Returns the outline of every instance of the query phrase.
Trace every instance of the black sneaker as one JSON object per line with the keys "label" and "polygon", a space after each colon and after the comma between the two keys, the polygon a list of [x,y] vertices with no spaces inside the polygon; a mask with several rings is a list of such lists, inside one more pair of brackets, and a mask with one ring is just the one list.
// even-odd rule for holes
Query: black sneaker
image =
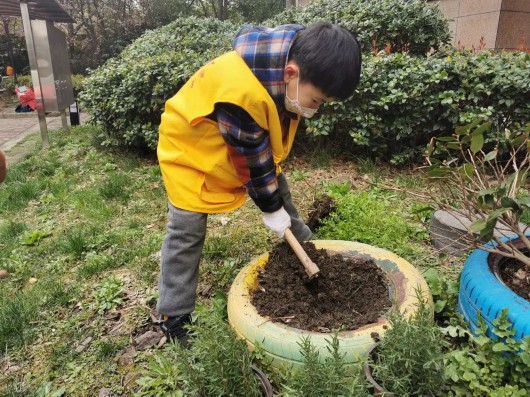
{"label": "black sneaker", "polygon": [[191,314],[187,314],[176,317],[161,316],[160,327],[169,341],[174,342],[178,342],[183,347],[187,349],[190,347],[189,335],[189,331],[185,326],[191,323]]}

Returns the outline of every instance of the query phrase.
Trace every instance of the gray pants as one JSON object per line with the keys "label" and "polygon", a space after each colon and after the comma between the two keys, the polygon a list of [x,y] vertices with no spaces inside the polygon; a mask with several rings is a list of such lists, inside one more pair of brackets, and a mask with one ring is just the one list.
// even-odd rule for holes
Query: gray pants
{"label": "gray pants", "polygon": [[[168,202],[168,220],[166,234],[161,251],[161,268],[159,280],[159,299],[157,305],[157,310],[159,314],[173,317],[194,312],[199,270],[199,262],[205,239],[206,233],[207,214],[192,212],[180,209]],[[283,199],[285,209],[291,217],[291,229],[296,238],[300,241],[306,241],[312,239],[312,233],[299,215],[293,203],[288,185],[284,175],[280,173],[278,180],[280,193]]]}

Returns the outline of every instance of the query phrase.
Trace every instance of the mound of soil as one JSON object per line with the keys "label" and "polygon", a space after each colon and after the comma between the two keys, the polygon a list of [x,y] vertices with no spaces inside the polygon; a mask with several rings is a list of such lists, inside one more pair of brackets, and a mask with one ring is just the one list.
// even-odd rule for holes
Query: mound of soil
{"label": "mound of soil", "polygon": [[268,261],[258,277],[258,287],[253,293],[252,302],[261,316],[269,317],[272,321],[285,323],[290,326],[310,331],[327,332],[341,328],[341,330],[354,330],[364,325],[376,322],[381,315],[391,307],[386,276],[373,260],[360,257],[345,257],[338,255],[329,255],[324,249],[316,249],[313,243],[305,242],[301,245],[320,269],[320,277],[309,282],[302,265],[290,247],[285,243],[280,244],[270,253]]}
{"label": "mound of soil", "polygon": [[309,211],[309,215],[308,219],[306,223],[312,232],[315,232],[317,228],[321,225],[321,221],[329,216],[330,213],[335,210],[335,204],[332,198],[327,195],[323,195],[320,199],[316,199],[313,203]]}

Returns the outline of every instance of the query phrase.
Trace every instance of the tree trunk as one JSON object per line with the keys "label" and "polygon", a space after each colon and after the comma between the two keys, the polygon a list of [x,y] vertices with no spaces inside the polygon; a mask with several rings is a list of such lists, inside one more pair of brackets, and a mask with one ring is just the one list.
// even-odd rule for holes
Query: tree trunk
{"label": "tree trunk", "polygon": [[5,16],[2,17],[3,26],[7,41],[7,50],[10,64],[13,69],[13,71],[14,83],[17,84],[17,75],[14,63],[13,48],[12,42],[9,29],[9,18]]}

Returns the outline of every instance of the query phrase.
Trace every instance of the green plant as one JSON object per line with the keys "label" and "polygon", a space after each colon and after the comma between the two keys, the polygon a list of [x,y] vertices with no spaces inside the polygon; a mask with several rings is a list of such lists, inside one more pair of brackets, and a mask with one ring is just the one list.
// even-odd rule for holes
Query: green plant
{"label": "green plant", "polygon": [[499,317],[493,322],[492,337],[485,336],[488,328],[483,320],[479,317],[479,324],[474,334],[461,328],[452,327],[453,336],[467,336],[466,341],[455,349],[446,353],[444,358],[445,372],[447,380],[446,390],[450,396],[527,396],[527,387],[530,376],[530,338],[526,338],[522,342],[518,342],[513,338],[515,330],[508,319],[508,310],[504,309]]}
{"label": "green plant", "polygon": [[[191,350],[186,350],[175,344],[168,348],[169,357],[159,356],[150,361],[150,368],[139,381],[142,388],[137,396],[148,396],[161,395],[168,390],[175,391],[177,380],[181,391],[177,391],[177,395],[194,396],[261,396],[261,391],[251,368],[252,362],[252,355],[248,350],[245,342],[237,338],[230,326],[223,319],[219,312],[215,309],[201,311],[196,324],[190,326],[193,344]],[[168,385],[166,374],[171,374],[172,384]]]}
{"label": "green plant", "polygon": [[[428,198],[438,208],[451,212],[471,221],[468,234],[463,237],[467,242],[484,250],[518,260],[530,268],[530,257],[510,241],[504,241],[501,237],[494,235],[495,229],[500,226],[507,231],[501,233],[505,237],[512,234],[517,235],[527,249],[530,250],[530,241],[525,235],[525,231],[519,222],[524,211],[530,209],[530,197],[521,194],[527,185],[530,162],[528,149],[530,145],[530,123],[524,128],[498,133],[497,140],[491,145],[487,145],[485,134],[490,128],[491,123],[484,123],[482,119],[478,119],[471,124],[457,128],[453,135],[433,140],[428,147],[426,157],[429,164],[428,176],[431,187],[427,194]],[[504,158],[500,155],[501,146],[505,146],[507,154]],[[484,240],[493,244],[484,246]]]}
{"label": "green plant", "polygon": [[[323,105],[317,116],[306,121],[308,133],[315,136],[327,135],[333,141],[340,141],[345,149],[354,153],[380,158],[398,165],[417,162],[430,138],[451,133],[456,126],[469,123],[478,117],[487,117],[498,130],[516,128],[530,118],[530,109],[526,104],[530,89],[530,55],[525,53],[503,53],[486,51],[478,53],[448,49],[426,57],[414,56],[408,53],[400,53],[364,57],[361,80],[353,96],[344,102],[334,102]],[[496,140],[496,133],[492,132],[485,137],[486,141]]]}
{"label": "green plant", "polygon": [[[93,121],[103,127],[102,143],[108,145],[118,144],[152,149],[156,149],[160,119],[166,101],[206,62],[231,49],[231,43],[238,29],[233,23],[210,18],[187,17],[178,19],[164,27],[148,32],[128,46],[118,57],[111,59],[103,66],[89,73],[80,96],[81,106],[88,110]],[[294,8],[265,23],[277,25],[294,22],[309,23],[319,20],[336,21],[358,33],[365,52],[372,52],[372,45],[382,48],[390,42],[395,51],[407,50],[415,54],[423,54],[450,39],[447,23],[438,10],[421,0],[379,0],[375,1],[361,0],[340,1],[334,0],[323,0],[302,8]],[[333,124],[325,123],[323,134],[336,123],[332,120]]]}
{"label": "green plant", "polygon": [[428,283],[434,302],[434,307],[435,317],[442,322],[451,318],[454,317],[457,305],[458,287],[458,283],[440,275],[435,269],[431,268],[421,273]]}
{"label": "green plant", "polygon": [[26,245],[34,245],[38,244],[41,240],[51,235],[51,232],[45,231],[36,230],[34,231],[28,232],[21,237],[21,244]]}
{"label": "green plant", "polygon": [[0,237],[1,241],[5,244],[11,242],[17,237],[28,229],[28,227],[25,223],[17,222],[12,220],[8,220],[0,224]]}
{"label": "green plant", "polygon": [[5,288],[0,288],[0,355],[2,355],[14,346],[19,346],[26,342],[33,332],[32,328],[27,326],[30,322],[35,320],[38,308],[36,296],[30,291],[19,291],[11,293]]}
{"label": "green plant", "polygon": [[179,350],[173,345],[169,344],[163,350],[148,358],[147,368],[141,370],[141,377],[135,382],[140,386],[140,390],[133,395],[136,397],[161,397],[169,395],[177,397],[185,396],[180,388],[179,381],[181,378],[179,368],[174,364],[178,357]]}
{"label": "green plant", "polygon": [[319,352],[311,343],[310,337],[304,338],[299,342],[300,350],[303,360],[303,365],[295,371],[283,374],[285,379],[282,385],[282,392],[279,396],[286,397],[310,397],[333,396],[349,396],[354,397],[369,396],[366,381],[359,365],[355,368],[347,368],[344,359],[344,355],[340,350],[340,340],[336,331],[328,341],[327,349],[330,355],[322,363],[319,357]]}
{"label": "green plant", "polygon": [[105,65],[91,72],[85,81],[84,88],[80,95],[81,106],[90,112],[92,120],[103,127],[103,143],[109,145],[117,143],[130,146],[156,148],[160,118],[165,103],[203,64],[230,49],[230,43],[237,29],[232,23],[209,18],[180,18],[166,26],[153,31],[149,31],[126,48],[119,57],[109,60]]}
{"label": "green plant", "polygon": [[433,48],[437,49],[441,45],[450,41],[450,32],[445,18],[436,6],[431,5],[422,0],[319,0],[310,3],[302,8],[292,8],[264,22],[267,26],[275,26],[287,23],[297,23],[305,25],[322,20],[335,22],[355,33],[358,37],[365,53],[377,52],[389,46],[393,52],[408,51],[413,54],[424,55]]}
{"label": "green plant", "polygon": [[102,182],[98,190],[101,196],[106,199],[115,199],[125,201],[130,197],[130,193],[128,189],[131,185],[132,182],[130,178],[127,174],[120,172],[111,172],[106,180]]}
{"label": "green plant", "polygon": [[79,258],[88,250],[88,243],[85,231],[78,229],[76,230],[72,230],[65,233],[64,238],[62,242],[63,248],[65,252],[73,254],[74,257]]}
{"label": "green plant", "polygon": [[397,396],[413,396],[436,395],[445,382],[443,367],[442,349],[444,345],[441,330],[433,323],[430,306],[422,297],[421,293],[417,292],[419,299],[417,311],[407,318],[397,310],[393,310],[389,318],[391,326],[386,332],[375,351],[376,356],[372,365],[374,379],[388,391]]}
{"label": "green plant", "polygon": [[101,281],[96,287],[92,297],[92,302],[89,306],[91,309],[96,310],[100,315],[118,306],[122,303],[122,297],[124,290],[124,281],[112,276]]}
{"label": "green plant", "polygon": [[368,192],[361,192],[351,191],[347,185],[335,185],[330,187],[329,194],[335,202],[336,209],[327,218],[323,220],[317,234],[320,239],[332,239],[363,242],[384,248],[411,259],[421,254],[422,250],[418,243],[426,237],[424,229],[420,225],[413,222],[406,215],[406,210],[394,201],[387,201],[385,198],[388,193],[380,191]]}

